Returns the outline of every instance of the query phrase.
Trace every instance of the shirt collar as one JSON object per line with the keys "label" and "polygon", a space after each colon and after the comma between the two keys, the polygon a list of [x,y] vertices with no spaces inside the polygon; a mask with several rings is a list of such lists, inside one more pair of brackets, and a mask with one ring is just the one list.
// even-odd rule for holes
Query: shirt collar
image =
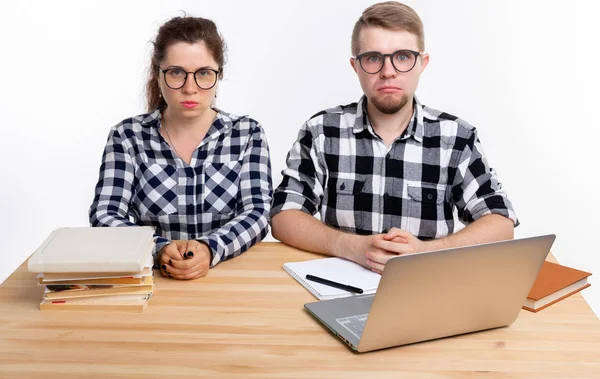
{"label": "shirt collar", "polygon": [[141,123],[143,127],[144,126],[149,126],[147,125],[155,124],[160,118],[161,114],[159,109],[158,108],[143,116]]}
{"label": "shirt collar", "polygon": [[413,115],[409,124],[407,128],[404,132],[402,138],[408,138],[411,136],[417,141],[422,143],[423,141],[424,128],[423,115],[423,109],[422,105],[416,96],[413,96]]}
{"label": "shirt collar", "polygon": [[206,134],[207,137],[203,140],[208,141],[214,139],[221,134],[225,133],[228,130],[233,126],[234,122],[240,118],[238,116],[234,116],[228,113],[222,111],[216,108],[213,108],[217,113],[213,122]]}
{"label": "shirt collar", "polygon": [[364,94],[359,101],[357,105],[357,109],[355,121],[353,128],[353,133],[356,134],[369,129],[372,133],[372,129],[368,118],[366,109],[367,103],[367,99]]}
{"label": "shirt collar", "polygon": [[[415,95],[413,98],[413,115],[408,126],[400,138],[403,140],[412,137],[419,142],[423,141],[424,128],[422,104]],[[353,133],[356,134],[361,132],[367,130],[373,135],[375,134],[367,114],[367,102],[368,100],[364,94],[359,101],[357,107],[357,111],[355,121],[353,128]]]}
{"label": "shirt collar", "polygon": [[[213,108],[217,113],[215,118],[206,134],[204,141],[212,140],[232,127],[235,121],[236,121],[241,117],[235,116],[215,108]],[[153,126],[160,129],[160,122],[162,115],[159,109],[156,109],[144,116],[141,122],[142,126]]]}

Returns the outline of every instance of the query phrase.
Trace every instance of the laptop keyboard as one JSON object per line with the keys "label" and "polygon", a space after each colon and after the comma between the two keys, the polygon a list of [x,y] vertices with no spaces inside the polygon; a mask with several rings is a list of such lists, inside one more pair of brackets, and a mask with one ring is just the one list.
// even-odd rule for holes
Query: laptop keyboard
{"label": "laptop keyboard", "polygon": [[359,339],[361,338],[367,318],[368,314],[360,314],[362,315],[357,315],[346,317],[336,319],[336,321],[350,332]]}

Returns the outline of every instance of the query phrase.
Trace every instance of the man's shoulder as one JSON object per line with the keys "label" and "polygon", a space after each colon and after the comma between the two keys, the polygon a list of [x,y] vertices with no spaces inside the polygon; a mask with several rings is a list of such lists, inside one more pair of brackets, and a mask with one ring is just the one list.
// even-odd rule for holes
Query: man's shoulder
{"label": "man's shoulder", "polygon": [[334,118],[338,118],[343,115],[351,115],[355,116],[358,111],[359,102],[354,102],[349,104],[343,105],[338,105],[318,112],[313,115],[309,118],[308,123],[313,124],[323,123],[325,119],[329,116],[334,116]]}
{"label": "man's shoulder", "polygon": [[425,134],[432,134],[441,136],[444,135],[452,135],[464,137],[469,136],[477,129],[465,120],[450,113],[442,111],[423,105],[422,107],[423,117],[423,121],[425,128]]}

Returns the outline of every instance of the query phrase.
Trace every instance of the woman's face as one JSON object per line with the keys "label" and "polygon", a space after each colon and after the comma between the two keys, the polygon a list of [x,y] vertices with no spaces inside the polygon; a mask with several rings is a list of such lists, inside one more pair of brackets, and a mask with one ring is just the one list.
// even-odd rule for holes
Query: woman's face
{"label": "woman's face", "polygon": [[168,106],[168,110],[174,115],[192,118],[201,115],[205,110],[209,109],[214,99],[217,87],[218,75],[213,70],[218,70],[219,66],[204,42],[200,41],[196,43],[177,42],[167,48],[165,59],[160,64],[160,71],[169,70],[165,73],[159,72],[159,84],[162,95]]}

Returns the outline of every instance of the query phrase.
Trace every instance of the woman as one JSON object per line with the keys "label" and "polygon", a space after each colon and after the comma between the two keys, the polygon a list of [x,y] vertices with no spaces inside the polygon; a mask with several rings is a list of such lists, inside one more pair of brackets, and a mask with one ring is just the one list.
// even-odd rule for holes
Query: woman
{"label": "woman", "polygon": [[147,86],[148,113],[127,119],[112,128],[105,148],[99,177],[89,215],[92,226],[150,225],[155,227],[157,238],[155,260],[163,275],[177,279],[195,279],[206,275],[209,268],[224,260],[237,256],[264,238],[267,233],[272,187],[268,146],[261,126],[249,117],[231,115],[212,106],[217,94],[218,82],[223,76],[225,44],[212,20],[190,17],[175,17],[160,27],[154,46]]}

